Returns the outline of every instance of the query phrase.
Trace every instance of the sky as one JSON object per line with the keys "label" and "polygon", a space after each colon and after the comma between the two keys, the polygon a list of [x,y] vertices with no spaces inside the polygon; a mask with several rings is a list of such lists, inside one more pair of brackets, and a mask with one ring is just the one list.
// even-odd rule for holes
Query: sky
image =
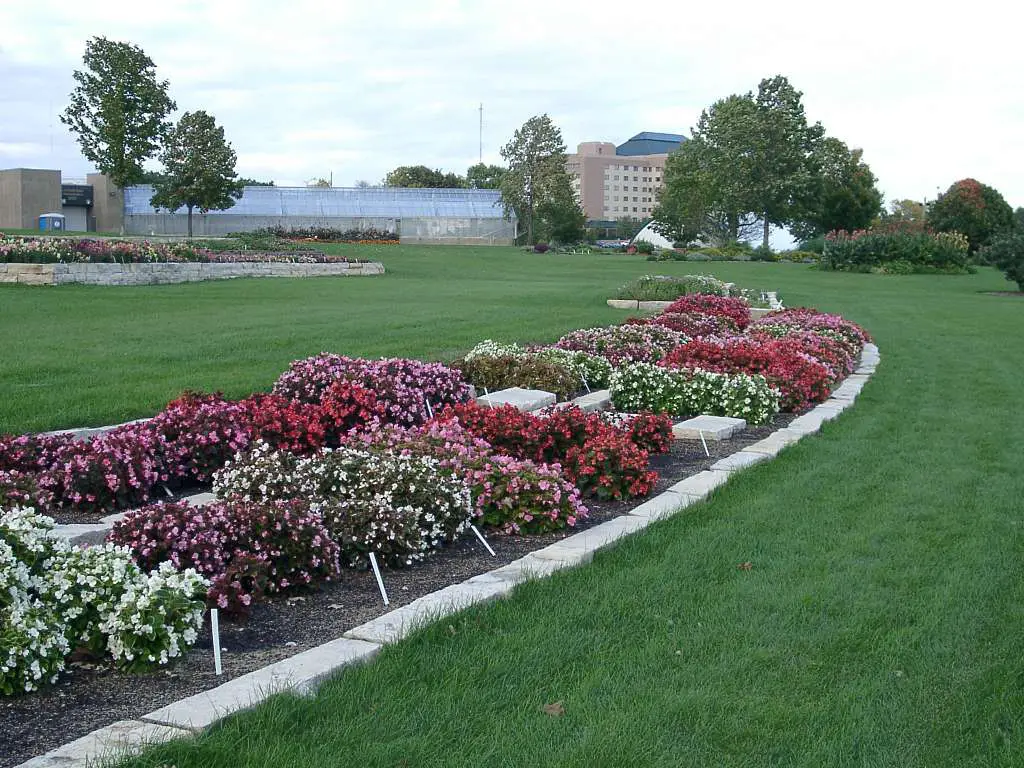
{"label": "sky", "polygon": [[1008,4],[979,0],[945,11],[940,3],[863,0],[857,3],[723,0],[700,4],[648,0],[641,4],[567,0],[409,0],[349,1],[212,0],[154,3],[0,0],[0,167],[58,168],[70,179],[93,171],[58,115],[66,105],[89,37],[101,36],[138,45],[152,58],[180,113],[201,108],[214,115],[237,153],[239,175],[297,186],[322,176],[338,186],[378,182],[396,165],[422,165],[462,173],[480,157],[479,105],[483,104],[482,160],[500,164],[500,149],[529,117],[546,112],[560,129],[570,153],[580,141],[622,142],[642,130],[689,134],[704,108],[731,94],[755,91],[760,80],[781,73],[802,93],[806,115],[849,146],[861,148],[887,200],[932,199],[958,179],[972,177],[999,190],[1013,207],[1024,206],[1024,44]]}

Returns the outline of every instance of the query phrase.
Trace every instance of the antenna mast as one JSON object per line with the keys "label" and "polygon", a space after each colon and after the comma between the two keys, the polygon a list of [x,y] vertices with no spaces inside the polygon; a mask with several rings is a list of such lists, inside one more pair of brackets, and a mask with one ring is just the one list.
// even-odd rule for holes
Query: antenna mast
{"label": "antenna mast", "polygon": [[479,163],[482,164],[482,142],[483,120],[483,105],[484,104],[480,103],[479,108]]}

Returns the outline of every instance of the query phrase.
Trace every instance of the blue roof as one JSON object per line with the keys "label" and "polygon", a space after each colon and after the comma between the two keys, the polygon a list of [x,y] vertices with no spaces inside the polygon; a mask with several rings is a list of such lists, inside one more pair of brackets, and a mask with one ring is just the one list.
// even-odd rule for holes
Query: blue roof
{"label": "blue roof", "polygon": [[622,156],[629,156],[663,154],[667,154],[678,149],[681,144],[688,139],[684,136],[677,134],[650,132],[641,132],[616,148],[616,154]]}
{"label": "blue roof", "polygon": [[[389,187],[362,188],[276,187],[245,187],[243,195],[232,207],[224,211],[210,211],[208,215],[214,216],[220,214],[264,216],[371,217],[399,218],[403,217],[466,218],[503,218],[500,192],[496,190],[407,188]],[[151,185],[137,185],[125,189],[125,215],[142,215],[156,213],[149,202],[155,191]]]}

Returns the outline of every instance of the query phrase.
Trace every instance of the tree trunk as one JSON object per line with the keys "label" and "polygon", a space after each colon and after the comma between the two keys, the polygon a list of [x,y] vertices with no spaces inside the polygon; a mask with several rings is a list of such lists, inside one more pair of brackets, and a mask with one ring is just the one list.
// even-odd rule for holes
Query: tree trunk
{"label": "tree trunk", "polygon": [[731,243],[737,242],[739,239],[739,215],[733,212],[727,213],[728,231],[727,236]]}
{"label": "tree trunk", "polygon": [[187,222],[188,234],[188,238],[192,240],[193,234],[193,206],[188,206]]}
{"label": "tree trunk", "polygon": [[770,224],[766,213],[763,222],[763,236],[762,247],[766,252],[770,247],[769,241],[770,235]]}

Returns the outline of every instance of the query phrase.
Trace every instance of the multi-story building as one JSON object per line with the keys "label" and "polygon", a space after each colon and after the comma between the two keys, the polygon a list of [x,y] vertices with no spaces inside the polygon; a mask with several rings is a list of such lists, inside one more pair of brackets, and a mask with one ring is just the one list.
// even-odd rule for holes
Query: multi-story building
{"label": "multi-story building", "polygon": [[620,146],[607,142],[585,142],[579,144],[576,153],[567,156],[567,168],[582,208],[589,221],[608,221],[623,218],[648,219],[656,203],[657,194],[663,185],[665,162],[669,154],[677,149],[685,139],[683,135],[649,132],[641,132]]}

